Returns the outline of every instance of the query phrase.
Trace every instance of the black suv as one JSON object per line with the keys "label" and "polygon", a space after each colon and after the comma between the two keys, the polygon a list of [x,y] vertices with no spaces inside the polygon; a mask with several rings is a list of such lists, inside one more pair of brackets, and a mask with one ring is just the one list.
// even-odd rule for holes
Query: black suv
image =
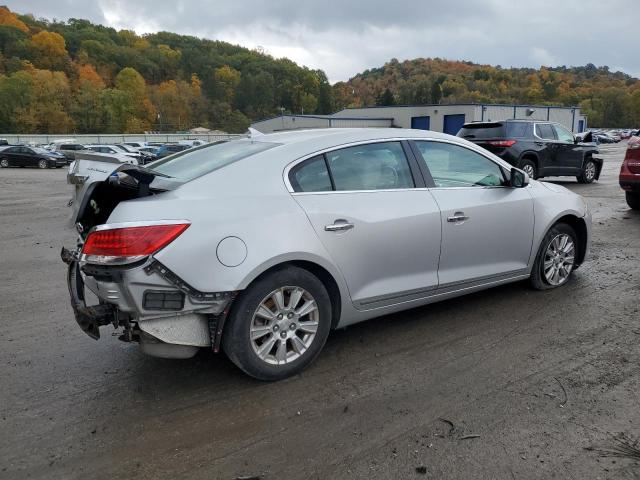
{"label": "black suv", "polygon": [[464,124],[457,136],[464,138],[490,151],[512,165],[526,172],[533,179],[549,176],[575,176],[580,183],[590,183],[599,178],[602,166],[602,160],[593,156],[599,152],[596,143],[587,143],[574,135],[562,125],[552,122],[524,120],[507,120],[495,122],[476,122]]}

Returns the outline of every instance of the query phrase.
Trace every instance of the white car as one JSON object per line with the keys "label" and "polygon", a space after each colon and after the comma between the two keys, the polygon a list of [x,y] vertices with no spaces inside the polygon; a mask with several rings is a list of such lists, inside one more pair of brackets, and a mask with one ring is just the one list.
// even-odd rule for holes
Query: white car
{"label": "white car", "polygon": [[125,156],[136,161],[122,162],[127,163],[142,164],[141,160],[143,159],[143,156],[138,152],[129,151],[121,146],[113,144],[96,144],[92,145],[86,145],[87,149],[95,152],[110,155],[116,155],[120,157]]}

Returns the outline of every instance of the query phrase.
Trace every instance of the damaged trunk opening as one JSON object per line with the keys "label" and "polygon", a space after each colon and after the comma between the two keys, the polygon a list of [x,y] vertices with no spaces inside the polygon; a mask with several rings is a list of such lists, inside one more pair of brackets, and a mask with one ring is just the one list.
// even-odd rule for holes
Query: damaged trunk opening
{"label": "damaged trunk opening", "polygon": [[[74,186],[74,197],[70,203],[74,211],[69,223],[77,229],[79,236],[75,250],[62,249],[61,257],[68,266],[68,283],[72,306],[77,323],[87,335],[96,340],[100,338],[100,327],[111,325],[124,330],[118,339],[128,342],[139,342],[141,350],[154,356],[169,358],[190,358],[202,347],[212,347],[216,352],[219,348],[221,331],[234,292],[200,292],[184,282],[168,268],[148,254],[133,262],[122,265],[100,265],[85,262],[80,254],[91,232],[105,225],[118,205],[122,202],[164,193],[178,187],[181,182],[141,166],[117,163],[102,156],[84,154],[72,165],[67,181]],[[87,291],[95,294],[100,302],[96,305],[88,306]]]}

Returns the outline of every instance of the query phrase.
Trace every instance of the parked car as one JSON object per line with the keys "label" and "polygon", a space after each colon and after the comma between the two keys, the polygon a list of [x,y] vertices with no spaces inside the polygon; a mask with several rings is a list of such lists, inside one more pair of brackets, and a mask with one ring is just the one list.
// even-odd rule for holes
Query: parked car
{"label": "parked car", "polygon": [[148,146],[144,147],[140,147],[138,151],[145,152],[146,152],[152,155],[157,159],[158,157],[158,153],[160,149],[160,147]]}
{"label": "parked car", "polygon": [[619,178],[619,184],[625,191],[626,201],[629,207],[635,210],[640,210],[640,137],[634,136],[629,139],[625,156],[621,168]]}
{"label": "parked car", "polygon": [[[529,279],[535,289],[549,289],[565,285],[588,252],[591,218],[584,199],[561,186],[538,182],[491,153],[464,139],[429,131],[363,128],[284,132],[208,145],[155,162],[151,168],[78,161],[67,177],[76,187],[72,220],[80,234],[80,250],[62,250],[62,257],[69,265],[68,284],[76,319],[86,334],[98,339],[101,326],[110,324],[123,329],[123,341],[138,341],[143,352],[161,357],[190,357],[201,347],[222,348],[233,362],[251,376],[265,380],[280,379],[301,371],[317,357],[331,329],[510,282]],[[101,299],[99,305],[85,305],[84,285]]]}
{"label": "parked car", "polygon": [[140,149],[148,146],[149,145],[145,142],[124,142],[124,144],[135,148],[138,149]]}
{"label": "parked car", "polygon": [[128,152],[128,151],[115,145],[87,145],[87,149],[95,152],[112,155],[117,155],[124,156],[128,157],[132,159],[132,163],[139,164],[143,164],[143,158],[144,158],[141,154]]}
{"label": "parked car", "polygon": [[190,145],[182,144],[168,144],[160,146],[157,156],[159,158],[163,158],[169,155],[176,153],[181,152],[190,148]]}
{"label": "parked car", "polygon": [[458,135],[482,147],[500,157],[511,165],[521,169],[534,179],[550,176],[575,176],[580,183],[590,183],[599,178],[602,167],[602,160],[593,156],[599,152],[595,143],[582,143],[568,130],[560,124],[550,122],[521,120],[506,120],[497,122],[477,122],[464,124]]}
{"label": "parked car", "polygon": [[189,148],[199,146],[205,145],[207,142],[203,140],[197,139],[183,139],[185,140],[180,140],[179,139],[178,144],[185,145],[187,145]]}
{"label": "parked car", "polygon": [[22,146],[10,146],[0,151],[0,167],[5,168],[13,166],[24,167],[31,166],[35,166],[43,169],[48,168],[60,168],[68,164],[63,154],[48,151],[42,148]]}
{"label": "parked car", "polygon": [[57,152],[65,156],[69,164],[75,160],[75,152],[86,150],[86,148],[84,145],[77,143],[63,143],[57,142],[49,145],[48,151]]}
{"label": "parked car", "polygon": [[137,155],[139,160],[141,164],[146,164],[151,162],[157,159],[157,156],[148,152],[142,150],[138,148],[125,144],[115,144],[114,146],[123,150],[124,153],[132,154]]}

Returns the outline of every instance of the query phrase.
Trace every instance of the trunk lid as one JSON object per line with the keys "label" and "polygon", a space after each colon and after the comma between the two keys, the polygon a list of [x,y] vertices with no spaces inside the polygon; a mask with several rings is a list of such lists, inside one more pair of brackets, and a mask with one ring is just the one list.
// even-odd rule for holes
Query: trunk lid
{"label": "trunk lid", "polygon": [[69,220],[69,226],[75,226],[79,233],[84,238],[92,227],[105,223],[111,213],[120,202],[133,199],[157,194],[177,188],[182,182],[162,174],[153,171],[143,166],[123,163],[116,158],[107,155],[82,152],[76,152],[76,160],[70,165],[67,181],[73,188],[72,197],[69,204],[72,210]]}

